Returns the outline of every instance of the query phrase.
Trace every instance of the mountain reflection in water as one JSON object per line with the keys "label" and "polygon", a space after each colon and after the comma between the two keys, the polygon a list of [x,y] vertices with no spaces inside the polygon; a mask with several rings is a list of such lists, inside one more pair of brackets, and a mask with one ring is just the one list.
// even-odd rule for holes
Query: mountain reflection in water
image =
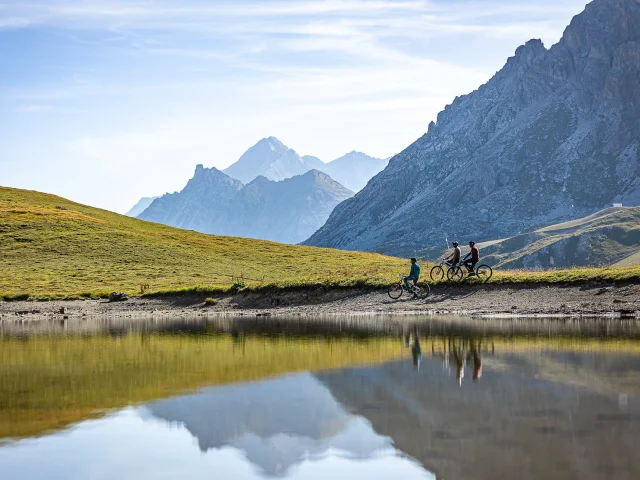
{"label": "mountain reflection in water", "polygon": [[[5,478],[253,478],[257,477],[318,478],[563,478],[640,478],[640,460],[635,454],[635,443],[640,437],[640,340],[630,323],[604,331],[594,323],[564,326],[550,335],[547,323],[531,323],[527,334],[497,327],[421,319],[362,323],[294,322],[284,323],[247,320],[179,326],[157,331],[127,331],[106,341],[102,354],[107,356],[113,340],[121,351],[131,336],[145,350],[121,363],[112,358],[110,368],[123,385],[108,384],[113,398],[91,399],[92,411],[122,405],[101,418],[98,411],[59,430],[29,434],[0,443],[0,470]],[[1,403],[11,413],[9,431],[20,432],[21,417],[33,422],[29,412],[52,415],[78,410],[80,398],[101,385],[84,382],[82,364],[64,371],[67,378],[60,378],[60,359],[79,358],[84,344],[75,335],[48,334],[44,336],[6,336],[0,342],[12,356],[37,363],[39,350],[46,348],[48,360],[38,367],[39,383],[20,383],[8,371],[8,357],[0,357]],[[210,386],[187,392],[174,391],[131,406],[115,397],[117,387],[134,398],[149,390],[149,381],[178,388],[174,376],[184,376],[185,389],[208,375]],[[54,377],[70,386],[69,398],[51,398]],[[142,378],[131,376],[131,361],[137,361]],[[297,358],[306,352],[314,358],[301,365]],[[257,379],[256,366],[261,364],[267,378]],[[166,379],[156,373],[169,367],[162,362],[171,363]],[[155,363],[147,371],[149,348]],[[36,350],[29,350],[30,342],[41,342]],[[208,359],[203,367],[193,356]],[[49,372],[46,362],[58,362]]]}

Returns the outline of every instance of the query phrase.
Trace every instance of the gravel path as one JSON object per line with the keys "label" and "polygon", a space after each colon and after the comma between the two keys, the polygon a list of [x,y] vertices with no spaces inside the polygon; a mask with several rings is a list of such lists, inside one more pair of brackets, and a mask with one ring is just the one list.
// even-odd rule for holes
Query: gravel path
{"label": "gravel path", "polygon": [[252,293],[218,298],[217,306],[204,306],[204,297],[180,297],[148,299],[133,298],[125,302],[110,303],[104,300],[35,302],[31,301],[11,302],[0,302],[0,320],[5,322],[102,316],[129,318],[158,316],[175,318],[199,316],[242,315],[277,315],[281,316],[304,315],[417,314],[510,315],[620,315],[640,317],[640,284],[610,285],[594,285],[512,286],[491,285],[477,286],[437,286],[426,300],[416,300],[404,297],[396,301],[391,300],[384,291],[343,290],[326,292],[321,289],[302,292]]}

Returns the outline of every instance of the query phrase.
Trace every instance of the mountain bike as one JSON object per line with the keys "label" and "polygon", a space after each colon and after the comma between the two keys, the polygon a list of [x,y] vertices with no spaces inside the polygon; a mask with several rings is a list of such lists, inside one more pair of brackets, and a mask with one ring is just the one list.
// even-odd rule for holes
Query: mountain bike
{"label": "mountain bike", "polygon": [[399,281],[399,282],[389,287],[388,292],[389,297],[395,300],[399,299],[405,292],[419,299],[424,299],[428,297],[430,293],[430,288],[428,284],[423,284],[423,286],[414,286],[412,285],[410,289],[407,289],[405,285],[402,276]]}
{"label": "mountain bike", "polygon": [[441,259],[439,264],[435,265],[430,272],[430,277],[432,281],[436,282],[440,281],[444,279],[447,271],[451,266],[451,261],[448,261]]}
{"label": "mountain bike", "polygon": [[488,282],[492,276],[493,272],[492,268],[486,264],[481,264],[476,267],[475,270],[471,270],[462,262],[455,266],[450,266],[447,271],[447,279],[458,283],[463,281],[465,277],[475,276],[483,283]]}

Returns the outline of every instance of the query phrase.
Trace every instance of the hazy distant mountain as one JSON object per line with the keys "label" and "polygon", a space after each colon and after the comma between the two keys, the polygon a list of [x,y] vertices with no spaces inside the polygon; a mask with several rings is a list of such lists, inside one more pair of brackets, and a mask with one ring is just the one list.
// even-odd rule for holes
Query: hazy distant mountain
{"label": "hazy distant mountain", "polygon": [[153,202],[138,218],[181,228],[193,230],[205,233],[214,233],[222,235],[230,234],[231,226],[228,222],[228,210],[234,197],[243,187],[241,182],[214,168],[205,168],[201,165],[197,165],[194,176],[187,184],[182,191],[164,195]]}
{"label": "hazy distant mountain", "polygon": [[233,200],[233,209],[234,227],[232,231],[233,235],[271,240],[286,243],[300,243],[324,224],[337,204],[353,196],[353,192],[347,189],[324,173],[317,170],[312,170],[302,175],[297,176],[278,182],[274,182],[262,177],[257,178],[243,188]]}
{"label": "hazy distant mountain", "polygon": [[244,183],[248,183],[259,176],[263,176],[270,180],[277,181],[303,174],[314,168],[316,168],[322,164],[318,159],[305,160],[292,149],[287,147],[274,137],[269,137],[261,140],[242,155],[240,159],[223,171],[228,175],[239,180]]}
{"label": "hazy distant mountain", "polygon": [[640,205],[640,0],[595,0],[570,23],[559,43],[546,50],[540,40],[532,40],[520,47],[495,76],[473,93],[457,98],[441,112],[426,134],[405,150],[391,159],[387,168],[354,197],[338,206],[325,225],[305,243],[311,245],[399,254],[405,254],[442,243],[444,237],[480,241],[511,236],[543,226],[587,215],[620,201],[626,205]]}
{"label": "hazy distant mountain", "polygon": [[194,176],[181,192],[164,195],[153,202],[138,218],[205,233],[264,239],[287,243],[299,243],[323,225],[336,205],[354,194],[322,172],[311,170],[302,175],[276,182],[260,176],[246,185],[214,168],[208,169],[198,165]]}
{"label": "hazy distant mountain", "polygon": [[132,217],[136,217],[141,214],[144,210],[148,208],[151,203],[158,197],[142,197],[135,205],[135,206],[130,209],[125,215]]}
{"label": "hazy distant mountain", "polygon": [[305,162],[306,163],[310,166],[315,169],[322,170],[325,165],[325,163],[317,157],[309,155],[306,155],[302,157]]}
{"label": "hazy distant mountain", "polygon": [[345,187],[356,192],[364,188],[371,178],[383,170],[388,165],[388,160],[383,160],[371,157],[361,152],[353,151],[329,163],[323,165],[322,170]]}
{"label": "hazy distant mountain", "polygon": [[274,137],[270,137],[261,140],[247,151],[239,160],[224,171],[228,175],[241,181],[246,184],[260,176],[277,181],[303,174],[314,169],[324,172],[350,190],[357,191],[363,188],[370,179],[384,168],[388,162],[384,160],[377,159],[360,152],[352,152],[338,159],[326,164],[316,157],[311,155],[301,156]]}

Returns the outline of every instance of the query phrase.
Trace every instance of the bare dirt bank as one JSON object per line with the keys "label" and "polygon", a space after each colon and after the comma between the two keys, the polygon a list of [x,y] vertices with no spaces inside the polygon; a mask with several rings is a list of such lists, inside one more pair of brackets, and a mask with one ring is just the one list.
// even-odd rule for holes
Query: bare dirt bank
{"label": "bare dirt bank", "polygon": [[32,301],[0,302],[0,321],[21,321],[101,316],[128,318],[157,316],[178,317],[236,315],[270,315],[285,316],[308,315],[409,314],[458,314],[474,316],[491,315],[591,315],[596,316],[619,315],[640,317],[640,284],[536,285],[444,285],[434,287],[430,296],[425,300],[416,300],[406,296],[395,302],[387,296],[385,291],[341,290],[326,291],[320,288],[302,291],[277,291],[261,293],[241,293],[236,295],[217,297],[217,305],[205,306],[204,296],[165,297],[159,298],[132,298],[124,302],[111,302],[101,300],[36,302]]}

